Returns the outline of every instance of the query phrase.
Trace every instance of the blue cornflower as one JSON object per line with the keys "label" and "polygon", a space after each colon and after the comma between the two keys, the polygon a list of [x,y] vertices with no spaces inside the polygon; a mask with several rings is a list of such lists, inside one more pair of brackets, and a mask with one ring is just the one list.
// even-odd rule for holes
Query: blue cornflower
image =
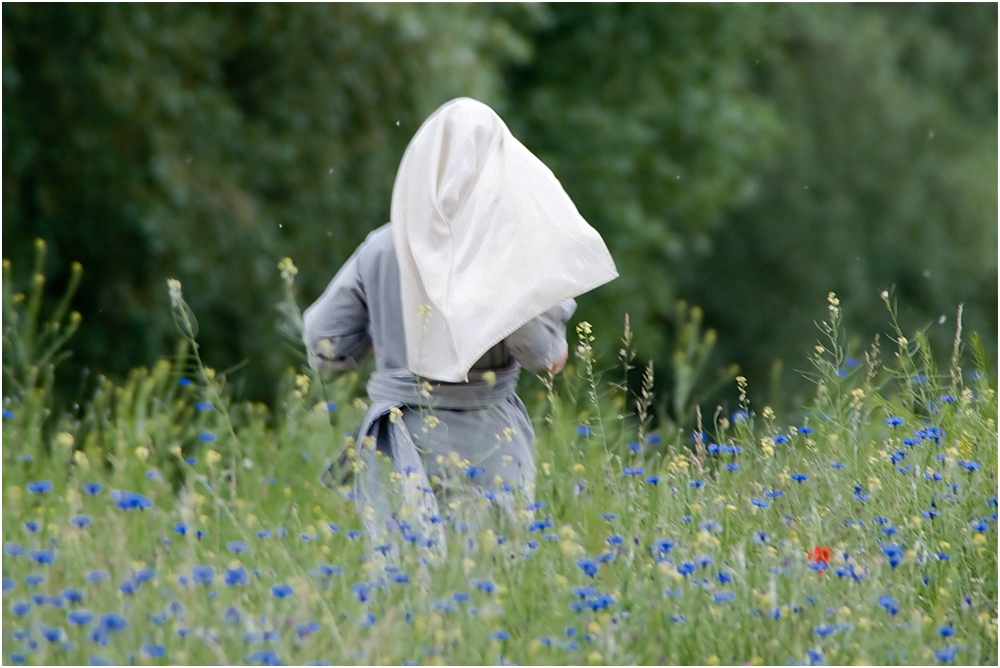
{"label": "blue cornflower", "polygon": [[891,615],[896,615],[899,611],[899,603],[897,599],[886,594],[879,595],[878,604],[886,610]]}
{"label": "blue cornflower", "polygon": [[246,585],[249,580],[247,569],[244,566],[240,565],[233,568],[226,568],[224,572],[224,584],[228,586],[235,586]]}
{"label": "blue cornflower", "polygon": [[712,556],[705,554],[697,554],[693,559],[694,563],[696,567],[701,568],[710,565],[714,563],[714,559]]}
{"label": "blue cornflower", "polygon": [[299,638],[302,638],[309,634],[319,632],[322,627],[317,621],[311,621],[310,622],[296,626],[296,632]]}
{"label": "blue cornflower", "polygon": [[807,435],[811,434],[815,431],[812,427],[808,426],[801,426],[799,427],[798,428],[798,432],[802,434]]}
{"label": "blue cornflower", "polygon": [[2,577],[2,591],[6,592],[14,589],[16,585],[16,581],[11,577]]}
{"label": "blue cornflower", "polygon": [[659,483],[661,479],[660,476],[653,475],[646,477],[646,482],[649,484],[655,485]]}
{"label": "blue cornflower", "polygon": [[151,645],[142,645],[141,651],[143,655],[153,658],[159,658],[164,656],[166,652],[164,644],[153,644]]}
{"label": "blue cornflower", "polygon": [[39,630],[43,638],[49,642],[57,642],[61,640],[63,636],[63,629],[60,627],[50,627],[40,624],[39,626]]}
{"label": "blue cornflower", "polygon": [[628,445],[629,450],[634,453],[640,452],[641,448],[641,444],[637,442],[630,442]]}
{"label": "blue cornflower", "polygon": [[29,554],[30,559],[41,565],[45,565],[53,563],[56,558],[56,552],[53,550],[31,550]]}
{"label": "blue cornflower", "polygon": [[197,529],[195,533],[196,538],[200,541],[201,539],[207,535],[207,532],[202,529]]}
{"label": "blue cornflower", "polygon": [[977,471],[981,469],[981,463],[978,461],[968,461],[962,460],[957,462],[957,465],[963,468],[969,472]]}
{"label": "blue cornflower", "polygon": [[687,576],[693,573],[695,569],[695,565],[690,562],[686,561],[677,566],[676,570],[679,574],[683,576]]}
{"label": "blue cornflower", "polygon": [[689,487],[697,489],[703,487],[704,483],[702,479],[697,479],[690,482],[689,483]]}
{"label": "blue cornflower", "polygon": [[27,585],[32,586],[37,586],[45,582],[46,579],[44,575],[40,574],[29,574],[24,576],[24,581]]}
{"label": "blue cornflower", "polygon": [[235,553],[240,553],[248,551],[249,547],[245,542],[239,541],[229,541],[226,546],[228,551]]}
{"label": "blue cornflower", "polygon": [[505,641],[509,640],[510,636],[509,632],[503,629],[495,631],[489,635],[490,638],[496,640],[501,641]]}
{"label": "blue cornflower", "polygon": [[789,477],[793,480],[800,483],[808,480],[809,479],[808,475],[799,473],[794,473]]}
{"label": "blue cornflower", "polygon": [[197,465],[198,461],[197,457],[191,456],[185,456],[184,459],[185,462],[190,465],[193,466]]}
{"label": "blue cornflower", "polygon": [[202,411],[209,410],[213,409],[213,403],[206,401],[196,402],[195,406],[196,410]]}
{"label": "blue cornflower", "polygon": [[42,493],[50,491],[52,488],[52,482],[49,480],[42,480],[44,481],[28,482],[27,486],[28,491],[34,493]]}
{"label": "blue cornflower", "polygon": [[602,513],[601,518],[607,521],[615,520],[618,516],[614,513]]}
{"label": "blue cornflower", "polygon": [[351,590],[355,595],[359,602],[365,602],[369,599],[370,587],[367,582],[360,582],[351,586]]}
{"label": "blue cornflower", "polygon": [[718,522],[714,520],[705,520],[699,523],[699,528],[705,531],[710,532],[720,532],[723,530],[723,526]]}
{"label": "blue cornflower", "polygon": [[70,523],[74,526],[80,528],[84,528],[92,524],[92,519],[87,515],[78,515],[71,518]]}
{"label": "blue cornflower", "polygon": [[764,509],[768,508],[770,505],[770,503],[764,500],[759,499],[754,497],[751,500],[752,505]]}
{"label": "blue cornflower", "polygon": [[3,409],[2,410],[2,417],[5,419],[14,419],[15,415],[15,413],[5,408]]}
{"label": "blue cornflower", "polygon": [[146,497],[135,492],[120,490],[112,490],[111,497],[115,504],[120,509],[126,511],[136,509],[143,510],[154,507],[153,502]]}
{"label": "blue cornflower", "polygon": [[174,524],[173,529],[177,534],[184,535],[189,531],[188,525],[182,522],[178,522]]}
{"label": "blue cornflower", "polygon": [[948,623],[939,627],[938,632],[943,637],[951,637],[955,635],[955,630],[952,624]]}
{"label": "blue cornflower", "polygon": [[836,462],[831,463],[831,467],[835,469],[844,469],[846,468],[846,464],[842,463],[844,462],[834,461]]}
{"label": "blue cornflower", "polygon": [[773,441],[775,445],[781,445],[789,441],[789,437],[783,434],[779,434],[773,437]]}
{"label": "blue cornflower", "polygon": [[452,593],[452,598],[455,602],[460,603],[466,602],[470,600],[471,596],[468,592],[456,591]]}
{"label": "blue cornflower", "polygon": [[79,609],[81,610],[73,610],[67,613],[67,619],[69,623],[76,625],[85,625],[90,623],[93,619],[93,615],[90,611]]}
{"label": "blue cornflower", "polygon": [[609,545],[614,546],[623,544],[623,537],[617,534],[607,537],[606,541]]}
{"label": "blue cornflower", "polygon": [[376,615],[372,612],[368,612],[359,623],[359,627],[370,627],[374,625],[377,619]]}
{"label": "blue cornflower", "polygon": [[247,663],[259,663],[268,666],[278,666],[283,664],[275,651],[267,649],[269,650],[256,650],[246,657]]}
{"label": "blue cornflower", "polygon": [[213,566],[201,565],[195,565],[192,569],[192,573],[191,578],[194,584],[198,584],[208,586],[213,583],[215,574],[215,569]]}
{"label": "blue cornflower", "polygon": [[736,464],[731,462],[730,463],[726,463],[724,467],[727,471],[732,472],[736,472],[740,470],[740,466]]}
{"label": "blue cornflower", "polygon": [[833,634],[836,630],[836,626],[832,624],[822,624],[814,628],[814,633],[818,636],[822,637],[826,637]]}
{"label": "blue cornflower", "polygon": [[675,542],[667,538],[663,538],[656,541],[653,546],[658,554],[665,555],[675,546]]}
{"label": "blue cornflower", "polygon": [[137,583],[148,582],[156,577],[156,570],[149,568],[140,569],[133,574],[133,577]]}
{"label": "blue cornflower", "polygon": [[682,614],[675,614],[670,617],[671,623],[681,623],[686,621],[686,617]]}
{"label": "blue cornflower", "polygon": [[128,627],[128,624],[125,618],[119,614],[113,612],[100,615],[98,622],[100,627],[112,631],[121,631]]}
{"label": "blue cornflower", "polygon": [[647,435],[646,440],[646,444],[657,444],[661,442],[661,435],[657,433]]}
{"label": "blue cornflower", "polygon": [[488,594],[492,594],[496,589],[496,585],[489,580],[476,580],[473,584],[479,591],[483,591]]}
{"label": "blue cornflower", "polygon": [[864,502],[870,500],[870,495],[863,491],[863,486],[857,483],[854,487],[854,495],[855,499]]}
{"label": "blue cornflower", "polygon": [[26,548],[16,543],[12,542],[6,542],[4,545],[4,551],[7,556],[14,557],[23,556],[26,552]]}
{"label": "blue cornflower", "polygon": [[769,540],[766,532],[762,531],[757,531],[754,535],[754,542],[765,543]]}
{"label": "blue cornflower", "polygon": [[214,433],[208,431],[204,431],[199,434],[199,440],[203,442],[212,442],[216,441],[216,437]]}
{"label": "blue cornflower", "polygon": [[721,570],[717,575],[717,579],[720,584],[727,584],[733,581],[732,575],[727,572]]}
{"label": "blue cornflower", "polygon": [[543,520],[536,520],[531,522],[528,526],[529,532],[543,531],[544,529],[549,528],[553,526],[553,522],[548,517]]}
{"label": "blue cornflower", "polygon": [[887,545],[883,545],[882,549],[888,561],[893,569],[903,561],[903,548],[899,545],[894,543]]}
{"label": "blue cornflower", "polygon": [[401,572],[399,573],[394,573],[390,578],[394,583],[401,584],[407,584],[410,580],[410,576],[406,573]]}
{"label": "blue cornflower", "polygon": [[351,539],[358,539],[361,535],[361,531],[354,529],[352,529],[345,532],[346,536]]}
{"label": "blue cornflower", "polygon": [[131,595],[135,593],[138,589],[138,585],[134,583],[131,579],[126,579],[128,580],[123,581],[119,587],[119,589],[123,594],[127,595]]}
{"label": "blue cornflower", "polygon": [[934,655],[937,660],[943,662],[950,662],[955,660],[958,647],[947,645],[943,649],[935,650]]}
{"label": "blue cornflower", "polygon": [[25,529],[30,533],[34,533],[38,532],[41,528],[41,524],[36,521],[26,521],[24,524]]}
{"label": "blue cornflower", "polygon": [[885,418],[885,423],[891,427],[896,427],[904,424],[904,420],[902,417],[894,416],[889,417]]}
{"label": "blue cornflower", "polygon": [[111,576],[105,571],[99,570],[95,570],[93,571],[89,571],[85,576],[85,581],[92,583],[98,582],[107,579]]}
{"label": "blue cornflower", "polygon": [[580,424],[577,428],[577,433],[581,436],[588,437],[592,434],[592,430],[589,426]]}
{"label": "blue cornflower", "polygon": [[93,666],[111,666],[116,664],[112,661],[99,656],[90,656],[88,660],[88,665]]}
{"label": "blue cornflower", "polygon": [[290,585],[282,583],[283,584],[278,584],[271,587],[272,594],[277,598],[282,599],[292,595],[294,593],[292,588]]}
{"label": "blue cornflower", "polygon": [[988,530],[989,526],[987,522],[977,519],[976,519],[971,522],[971,526],[975,531],[980,532],[984,532]]}
{"label": "blue cornflower", "polygon": [[598,563],[589,558],[582,558],[577,560],[577,566],[587,575],[593,578],[598,572]]}
{"label": "blue cornflower", "polygon": [[25,601],[21,600],[14,603],[11,608],[11,613],[16,616],[23,616],[27,614],[31,609],[31,605]]}

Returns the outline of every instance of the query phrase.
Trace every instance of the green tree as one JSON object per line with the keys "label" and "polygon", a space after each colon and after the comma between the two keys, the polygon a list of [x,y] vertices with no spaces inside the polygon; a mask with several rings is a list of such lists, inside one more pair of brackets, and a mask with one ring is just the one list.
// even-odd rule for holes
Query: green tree
{"label": "green tree", "polygon": [[281,299],[276,264],[286,254],[298,262],[305,294],[315,296],[366,233],[386,221],[395,168],[409,139],[427,113],[449,98],[468,94],[502,107],[502,81],[496,64],[528,57],[530,46],[500,18],[466,5],[33,5],[3,5],[4,241],[10,255],[23,255],[36,235],[50,241],[52,267],[65,271],[71,260],[83,262],[85,273],[77,304],[85,320],[76,344],[80,359],[102,370],[120,373],[167,351],[174,336],[164,280],[171,276],[180,279],[201,322],[201,340],[208,363],[223,368],[249,358],[253,362],[240,376],[252,395],[266,397],[282,366],[293,360],[277,341],[275,304]]}
{"label": "green tree", "polygon": [[965,302],[965,325],[995,345],[997,337],[997,83],[996,76],[997,24],[995,6],[816,6],[786,5],[769,9],[767,47],[755,59],[755,89],[780,111],[783,133],[775,158],[758,173],[760,186],[754,199],[730,207],[725,224],[712,234],[712,253],[685,266],[681,282],[685,296],[706,308],[707,321],[719,327],[723,353],[749,367],[750,376],[762,379],[774,357],[802,358],[819,335],[812,323],[824,317],[824,296],[832,289],[842,298],[848,327],[865,347],[876,333],[887,331],[880,290],[891,290],[899,303],[904,329],[927,327],[937,350],[949,351],[958,303]]}

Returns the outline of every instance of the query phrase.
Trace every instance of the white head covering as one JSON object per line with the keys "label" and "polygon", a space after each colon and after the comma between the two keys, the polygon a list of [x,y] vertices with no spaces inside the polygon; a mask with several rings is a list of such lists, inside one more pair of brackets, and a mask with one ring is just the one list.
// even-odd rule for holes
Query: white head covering
{"label": "white head covering", "polygon": [[468,381],[468,371],[483,354],[520,327],[564,300],[583,294],[619,276],[601,236],[584,220],[552,172],[514,137],[499,116],[487,104],[460,97],[443,105],[426,120],[409,144],[401,162],[392,193],[391,220],[401,279],[401,290],[408,368],[417,376],[445,382]]}

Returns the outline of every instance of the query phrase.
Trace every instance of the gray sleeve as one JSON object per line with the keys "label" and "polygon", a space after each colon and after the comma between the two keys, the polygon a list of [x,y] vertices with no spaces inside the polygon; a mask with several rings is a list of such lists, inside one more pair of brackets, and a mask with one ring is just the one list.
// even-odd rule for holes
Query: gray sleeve
{"label": "gray sleeve", "polygon": [[310,366],[321,371],[336,371],[352,367],[371,349],[372,343],[369,333],[369,322],[366,296],[358,268],[358,260],[362,244],[341,268],[319,299],[303,313],[303,338],[306,346]]}
{"label": "gray sleeve", "polygon": [[538,371],[551,364],[563,359],[568,354],[568,346],[566,338],[566,324],[577,308],[576,300],[568,299],[532,320],[506,338],[504,342],[513,357],[528,371]]}

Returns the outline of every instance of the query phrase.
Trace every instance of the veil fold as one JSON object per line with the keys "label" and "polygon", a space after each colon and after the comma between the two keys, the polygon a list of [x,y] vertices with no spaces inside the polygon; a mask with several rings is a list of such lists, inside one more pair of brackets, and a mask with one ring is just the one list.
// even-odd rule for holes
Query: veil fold
{"label": "veil fold", "polygon": [[409,144],[398,170],[392,194],[391,223],[399,266],[408,369],[417,376],[444,382],[467,382],[470,368],[484,353],[526,323],[566,299],[582,294],[618,277],[614,262],[600,235],[583,218],[553,173],[512,135],[500,117],[487,104],[460,97],[441,106],[424,123]]}

